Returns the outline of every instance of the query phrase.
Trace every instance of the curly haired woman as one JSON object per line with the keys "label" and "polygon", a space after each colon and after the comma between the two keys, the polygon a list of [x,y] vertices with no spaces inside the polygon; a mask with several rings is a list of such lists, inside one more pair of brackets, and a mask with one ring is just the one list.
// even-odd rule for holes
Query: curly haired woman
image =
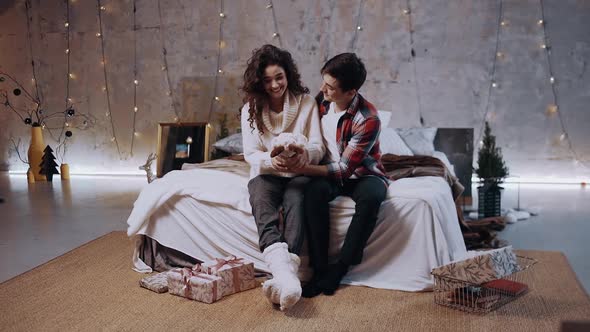
{"label": "curly haired woman", "polygon": [[[251,167],[250,180],[248,186],[253,214],[258,228],[260,249],[274,278],[263,283],[263,292],[270,302],[280,305],[281,310],[286,310],[298,302],[301,296],[301,284],[297,274],[300,262],[299,255],[303,242],[303,225],[304,221],[303,190],[309,178],[288,172],[288,169],[309,164],[318,164],[325,152],[323,143],[318,109],[314,98],[309,95],[309,89],[302,85],[299,73],[290,53],[271,45],[265,45],[253,51],[252,57],[248,61],[244,76],[244,83],[241,89],[245,95],[244,100],[245,104],[241,111],[241,123],[245,158]],[[280,153],[286,148],[276,147],[272,140],[283,133],[301,134],[307,138],[305,146],[288,146],[286,150],[291,150],[295,154]],[[284,218],[283,233],[279,228],[279,216],[282,207]]]}

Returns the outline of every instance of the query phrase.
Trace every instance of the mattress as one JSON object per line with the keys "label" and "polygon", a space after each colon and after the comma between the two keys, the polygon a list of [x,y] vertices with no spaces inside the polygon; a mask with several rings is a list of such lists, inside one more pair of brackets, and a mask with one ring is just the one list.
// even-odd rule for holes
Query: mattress
{"label": "mattress", "polygon": [[[171,172],[143,189],[128,220],[128,236],[146,235],[166,246],[182,252],[200,260],[207,260],[232,254],[253,261],[256,269],[269,272],[258,246],[258,234],[249,204],[247,187],[248,177],[242,162],[223,161],[216,165]],[[409,291],[422,291],[431,289],[434,283],[430,270],[464,255],[466,251],[449,185],[440,177],[417,177],[397,180],[390,185],[386,199],[381,206],[376,227],[367,244],[361,264],[354,266],[344,278],[343,283],[379,288]],[[335,255],[341,247],[354,212],[354,200],[341,196],[331,202],[330,254]],[[138,258],[138,240],[133,259],[134,269],[140,272],[151,272],[151,268]],[[301,270],[307,269],[306,264],[302,264]]]}

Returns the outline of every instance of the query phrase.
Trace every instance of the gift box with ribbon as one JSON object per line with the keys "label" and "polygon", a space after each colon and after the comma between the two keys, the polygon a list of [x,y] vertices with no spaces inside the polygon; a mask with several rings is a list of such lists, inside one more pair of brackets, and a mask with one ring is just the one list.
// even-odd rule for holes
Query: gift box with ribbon
{"label": "gift box with ribbon", "polygon": [[184,297],[206,303],[212,303],[222,298],[223,296],[221,288],[222,282],[220,277],[213,275],[211,275],[187,268],[171,269],[167,274],[168,286],[168,292],[172,294]]}
{"label": "gift box with ribbon", "polygon": [[235,256],[230,256],[223,259],[217,258],[214,260],[202,263],[200,266],[201,271],[208,274],[219,276],[222,280],[222,295],[225,296],[250,289],[257,287],[254,277],[254,266],[252,262]]}

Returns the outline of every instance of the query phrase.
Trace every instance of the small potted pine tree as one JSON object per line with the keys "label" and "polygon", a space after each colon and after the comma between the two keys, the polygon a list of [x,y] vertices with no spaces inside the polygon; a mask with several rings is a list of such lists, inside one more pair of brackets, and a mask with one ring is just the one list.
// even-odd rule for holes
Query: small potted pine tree
{"label": "small potted pine tree", "polygon": [[491,129],[487,121],[485,127],[483,139],[483,143],[478,153],[478,166],[475,171],[482,185],[478,187],[478,214],[479,218],[492,217],[501,215],[501,191],[503,188],[499,186],[509,174],[501,153],[501,148],[496,147],[496,138],[491,133]]}

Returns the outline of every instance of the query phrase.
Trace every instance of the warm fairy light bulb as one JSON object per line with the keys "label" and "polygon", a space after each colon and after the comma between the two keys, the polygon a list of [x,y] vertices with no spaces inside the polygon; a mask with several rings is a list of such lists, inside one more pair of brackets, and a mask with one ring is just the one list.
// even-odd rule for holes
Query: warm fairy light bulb
{"label": "warm fairy light bulb", "polygon": [[136,130],[134,133],[134,137],[135,135],[136,137],[140,135],[139,134]]}
{"label": "warm fairy light bulb", "polygon": [[550,103],[547,107],[546,112],[547,115],[552,115],[558,112],[558,108],[557,105],[551,104]]}
{"label": "warm fairy light bulb", "polygon": [[545,22],[541,19],[539,19],[537,23],[539,25],[543,25],[544,23]]}
{"label": "warm fairy light bulb", "polygon": [[35,82],[35,78],[31,78],[31,82],[34,83]]}
{"label": "warm fairy light bulb", "polygon": [[96,35],[96,37],[101,37],[101,33],[99,32],[97,32]]}
{"label": "warm fairy light bulb", "polygon": [[214,98],[216,101],[220,101],[220,97],[219,96],[215,96]]}
{"label": "warm fairy light bulb", "polygon": [[110,112],[106,112],[105,115],[106,117],[110,117]]}
{"label": "warm fairy light bulb", "polygon": [[103,86],[102,89],[103,93],[104,92],[107,90],[106,86]]}
{"label": "warm fairy light bulb", "polygon": [[67,122],[65,122],[65,126],[68,127],[71,125]]}
{"label": "warm fairy light bulb", "polygon": [[404,8],[403,13],[407,15],[408,13],[409,15],[410,11],[409,9],[405,9]]}
{"label": "warm fairy light bulb", "polygon": [[504,53],[500,52],[496,52],[498,53],[496,54],[498,58],[503,58],[504,57]]}
{"label": "warm fairy light bulb", "polygon": [[503,20],[502,20],[500,24],[502,26],[506,26],[507,24],[507,22]]}
{"label": "warm fairy light bulb", "polygon": [[73,102],[73,100],[70,96],[70,98],[67,98],[68,102],[71,102],[69,103]]}
{"label": "warm fairy light bulb", "polygon": [[65,52],[67,54],[69,54],[70,50],[68,49],[66,49]]}
{"label": "warm fairy light bulb", "polygon": [[544,43],[543,43],[539,46],[543,49],[546,49],[547,47],[548,46]]}
{"label": "warm fairy light bulb", "polygon": [[42,129],[45,129],[46,127],[45,123],[42,124]]}
{"label": "warm fairy light bulb", "polygon": [[220,13],[219,14],[219,15],[221,18],[225,18],[226,15],[222,12]]}
{"label": "warm fairy light bulb", "polygon": [[179,118],[178,117],[174,117],[174,122],[178,122],[179,120]]}
{"label": "warm fairy light bulb", "polygon": [[276,38],[277,37],[279,36],[279,33],[275,32],[275,34],[274,32],[272,36]]}
{"label": "warm fairy light bulb", "polygon": [[186,143],[188,144],[192,144],[193,142],[193,140],[191,136],[188,136],[186,139]]}
{"label": "warm fairy light bulb", "polygon": [[495,88],[499,87],[498,86],[498,84],[494,81],[493,81],[491,86]]}
{"label": "warm fairy light bulb", "polygon": [[115,136],[111,137],[111,141],[113,142],[117,139],[114,137]]}
{"label": "warm fairy light bulb", "polygon": [[162,66],[161,69],[163,71],[165,71],[167,69],[166,66]]}
{"label": "warm fairy light bulb", "polygon": [[139,81],[137,79],[133,81],[135,85],[138,85]]}
{"label": "warm fairy light bulb", "polygon": [[559,137],[560,141],[566,140],[564,139],[568,136],[564,133],[562,133]]}
{"label": "warm fairy light bulb", "polygon": [[362,31],[362,27],[361,26],[357,26],[356,29],[360,31],[361,29]]}
{"label": "warm fairy light bulb", "polygon": [[65,27],[69,27],[69,23],[67,22],[65,22],[64,25]]}
{"label": "warm fairy light bulb", "polygon": [[270,9],[274,6],[273,5],[269,3],[269,4],[266,5],[266,9]]}
{"label": "warm fairy light bulb", "polygon": [[105,60],[101,60],[100,64],[101,62],[101,66],[102,64],[104,66],[106,62]]}
{"label": "warm fairy light bulb", "polygon": [[100,10],[105,11],[106,9],[106,7],[104,6],[100,6]]}
{"label": "warm fairy light bulb", "polygon": [[75,77],[75,74],[71,73],[70,72],[68,76],[70,77],[68,78],[75,79],[76,75]]}
{"label": "warm fairy light bulb", "polygon": [[221,73],[219,74],[223,73],[223,70],[222,69],[218,69],[218,73]]}
{"label": "warm fairy light bulb", "polygon": [[552,75],[549,80],[551,84],[554,84],[555,83],[555,79]]}
{"label": "warm fairy light bulb", "polygon": [[138,111],[138,107],[136,105],[134,108],[134,112],[137,112]]}

